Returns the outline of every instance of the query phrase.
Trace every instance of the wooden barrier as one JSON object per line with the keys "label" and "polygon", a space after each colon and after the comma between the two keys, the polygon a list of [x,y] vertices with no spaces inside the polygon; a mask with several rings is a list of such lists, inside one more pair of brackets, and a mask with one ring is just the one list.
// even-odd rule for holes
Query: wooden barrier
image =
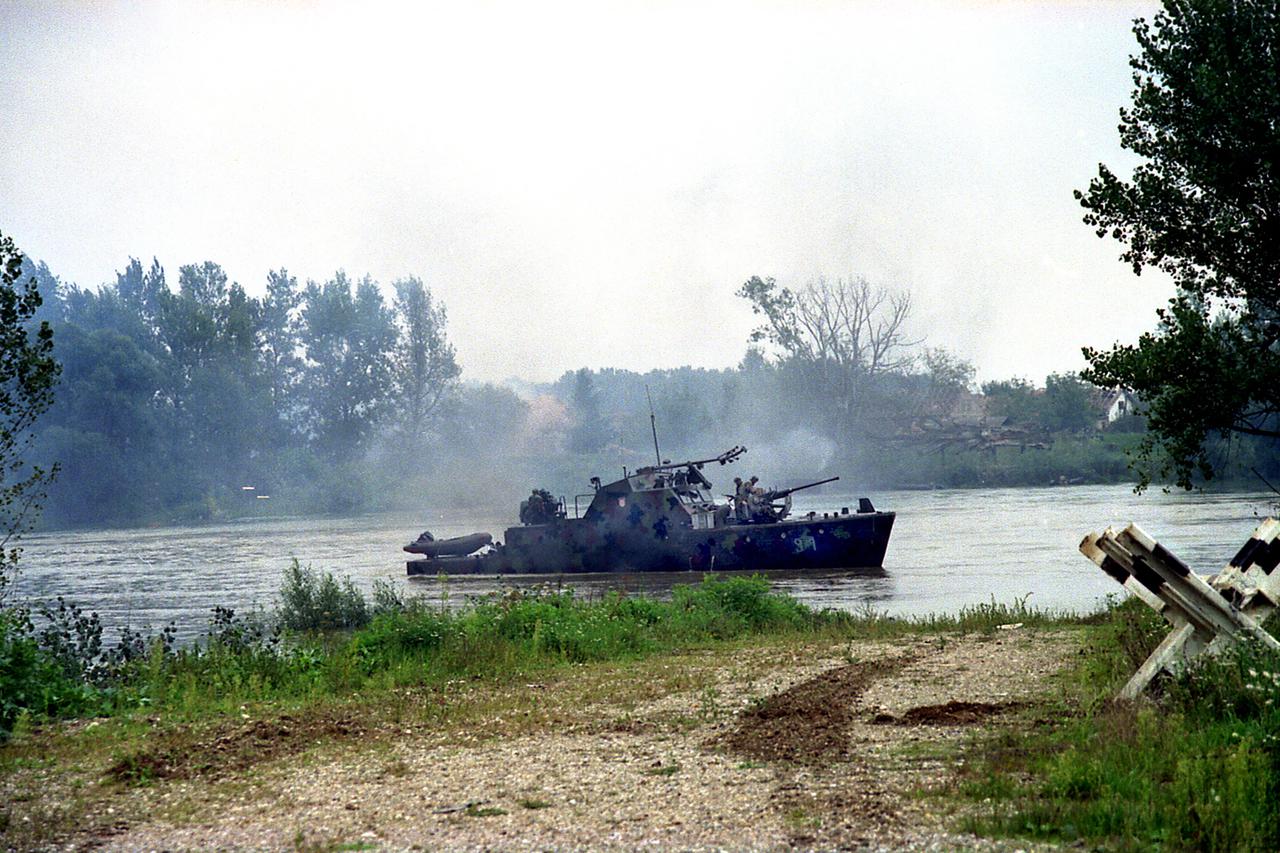
{"label": "wooden barrier", "polygon": [[1221,573],[1205,580],[1134,523],[1119,532],[1110,527],[1100,534],[1089,533],[1079,545],[1082,553],[1168,621],[1173,628],[1120,692],[1119,698],[1136,698],[1161,671],[1175,673],[1202,652],[1214,653],[1242,637],[1250,637],[1274,649],[1280,649],[1280,642],[1260,627],[1259,621],[1280,604],[1280,553],[1280,522],[1267,518]]}

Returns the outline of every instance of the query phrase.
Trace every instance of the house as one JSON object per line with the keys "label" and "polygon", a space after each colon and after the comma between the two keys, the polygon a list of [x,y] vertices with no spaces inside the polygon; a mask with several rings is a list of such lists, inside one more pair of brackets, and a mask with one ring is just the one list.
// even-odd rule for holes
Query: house
{"label": "house", "polygon": [[1104,413],[1104,420],[1100,426],[1114,423],[1122,418],[1138,414],[1140,410],[1140,401],[1134,393],[1125,389],[1120,389],[1107,393],[1101,402],[1101,409]]}

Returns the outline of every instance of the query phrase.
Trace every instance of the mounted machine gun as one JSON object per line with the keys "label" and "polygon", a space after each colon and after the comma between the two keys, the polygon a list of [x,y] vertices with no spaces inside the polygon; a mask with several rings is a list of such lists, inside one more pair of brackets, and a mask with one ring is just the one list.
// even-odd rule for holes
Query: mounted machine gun
{"label": "mounted machine gun", "polygon": [[730,464],[747,451],[746,446],[736,446],[715,457],[698,460],[692,460],[675,463],[666,460],[660,464],[652,466],[647,466],[637,469],[637,473],[665,471],[692,467],[700,471],[704,465],[711,463],[717,463],[721,465]]}
{"label": "mounted machine gun", "polygon": [[791,495],[796,492],[839,480],[838,476],[786,489],[766,491],[756,499],[755,504],[751,509],[751,521],[781,521],[789,515],[791,507]]}

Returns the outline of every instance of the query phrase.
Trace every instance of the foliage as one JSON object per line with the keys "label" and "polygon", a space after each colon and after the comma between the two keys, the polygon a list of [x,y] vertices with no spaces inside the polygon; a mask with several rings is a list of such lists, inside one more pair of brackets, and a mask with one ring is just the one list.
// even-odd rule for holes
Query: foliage
{"label": "foliage", "polygon": [[1034,386],[1024,378],[1014,378],[1009,380],[995,380],[984,383],[982,389],[984,396],[989,402],[988,410],[991,415],[1008,418],[1011,423],[1018,424],[1038,423],[1040,415],[1039,401],[1036,395]]}
{"label": "foliage", "polygon": [[385,305],[377,284],[367,277],[355,284],[342,271],[322,285],[311,281],[304,290],[298,335],[306,357],[300,381],[306,427],[322,450],[333,459],[363,448],[377,423],[387,414],[395,378],[393,367],[398,339],[394,313]]}
{"label": "foliage", "polygon": [[952,411],[960,398],[969,393],[974,381],[976,371],[972,364],[941,348],[926,348],[921,358],[923,373],[927,380],[920,409],[924,412],[946,416]]}
{"label": "foliage", "polygon": [[[414,453],[421,453],[426,420],[455,389],[458,369],[444,331],[445,311],[419,279],[401,280],[394,310],[384,303],[377,283],[367,278],[355,283],[340,273],[324,284],[300,283],[283,268],[269,272],[264,296],[252,297],[215,262],[180,266],[176,290],[171,288],[162,265],[132,260],[112,284],[94,291],[60,283],[41,265],[27,267],[50,293],[40,317],[55,325],[64,384],[36,441],[37,459],[60,461],[68,477],[51,491],[47,518],[55,524],[135,523],[146,520],[210,519],[259,513],[282,504],[291,511],[369,509],[369,495],[386,495],[378,479],[388,471],[366,462],[376,437],[414,433]],[[274,497],[272,504],[254,500],[257,495]],[[355,479],[341,465],[361,469]]]}
{"label": "foliage", "polygon": [[752,342],[766,341],[778,350],[783,365],[797,371],[800,388],[821,389],[812,406],[827,434],[841,441],[861,431],[872,414],[884,410],[876,392],[884,389],[874,381],[883,374],[906,373],[915,360],[904,327],[911,310],[910,295],[873,286],[863,278],[829,280],[818,277],[798,290],[778,286],[773,278],[751,277],[737,292],[751,303],[753,312],[765,320],[751,335]]}
{"label": "foliage", "polygon": [[32,428],[36,420],[51,404],[60,368],[53,356],[53,331],[46,320],[34,325],[34,317],[43,301],[34,277],[19,286],[24,258],[9,237],[0,233],[0,606],[4,603],[7,591],[19,557],[16,541],[33,522],[48,483],[57,472],[56,465],[47,470],[28,463],[28,449],[33,439]]}
{"label": "foliage", "polygon": [[1215,659],[1205,659],[1166,685],[1156,705],[1109,700],[1166,633],[1169,627],[1140,602],[1131,600],[1109,610],[1091,630],[1092,639],[1077,669],[1071,701],[1060,722],[1016,743],[1000,739],[986,745],[965,790],[988,805],[968,822],[970,830],[1113,848],[1150,847],[1213,850],[1271,850],[1280,844],[1280,828],[1271,812],[1280,790],[1280,654],[1248,643],[1232,647]]}
{"label": "foliage", "polygon": [[721,580],[709,577],[697,586],[676,586],[671,603],[613,593],[596,602],[578,600],[571,592],[554,590],[512,591],[484,602],[460,614],[415,608],[378,617],[367,631],[353,638],[354,653],[372,669],[393,666],[414,655],[429,655],[444,672],[491,675],[508,667],[536,665],[540,661],[577,663],[625,658],[687,645],[734,638],[749,634],[813,628],[825,620],[790,598],[770,593],[768,581],[758,577]]}
{"label": "foliage", "polygon": [[576,453],[591,453],[599,450],[608,441],[608,429],[602,418],[599,400],[595,390],[592,372],[585,367],[574,373],[572,394],[570,400],[573,417],[573,426],[569,435],[569,448]]}
{"label": "foliage", "polygon": [[369,623],[370,615],[367,602],[348,576],[341,583],[329,572],[320,573],[308,566],[303,568],[295,558],[286,572],[280,596],[279,620],[284,627],[296,631],[319,631],[360,627]]}
{"label": "foliage", "polygon": [[9,738],[17,720],[23,715],[38,717],[73,716],[96,709],[95,691],[81,679],[68,674],[59,661],[42,649],[19,614],[9,610],[0,610],[0,743]]}
{"label": "foliage", "polygon": [[[239,616],[227,608],[215,608],[203,641],[179,649],[168,636],[126,632],[119,645],[130,652],[103,652],[98,619],[62,602],[46,614],[47,627],[37,632],[29,625],[4,624],[5,657],[0,658],[0,696],[11,696],[8,716],[65,717],[85,712],[119,714],[141,707],[191,717],[236,710],[246,701],[345,695],[365,687],[438,682],[460,677],[508,677],[541,667],[629,658],[760,634],[823,630],[846,631],[852,623],[847,614],[815,613],[787,596],[772,593],[764,578],[705,578],[700,584],[677,588],[671,602],[616,594],[584,601],[566,591],[551,589],[514,590],[484,599],[458,612],[429,607],[386,586],[376,588],[372,609],[357,589],[295,564],[285,574],[279,611],[272,615]],[[329,630],[344,624],[346,632],[281,636],[280,628],[306,631]]]}
{"label": "foliage", "polygon": [[1090,403],[1091,393],[1090,387],[1076,376],[1068,374],[1051,374],[1046,378],[1044,399],[1045,403],[1045,411],[1041,418],[1041,422],[1050,432],[1083,432],[1092,426],[1097,416]]}
{"label": "foliage", "polygon": [[1280,220],[1279,165],[1280,154],[1280,5],[1274,0],[1229,3],[1218,0],[1169,0],[1151,22],[1140,18],[1134,26],[1140,52],[1131,59],[1135,86],[1132,107],[1121,111],[1120,143],[1143,159],[1127,181],[1103,165],[1087,191],[1075,193],[1086,210],[1085,223],[1127,245],[1121,257],[1138,273],[1152,267],[1171,276],[1179,294],[1158,314],[1158,329],[1141,337],[1136,345],[1118,345],[1108,351],[1084,350],[1092,366],[1084,376],[1096,385],[1134,389],[1146,405],[1149,431],[1136,460],[1141,487],[1155,478],[1168,479],[1185,488],[1214,475],[1216,465],[1205,447],[1210,436],[1230,433],[1280,438],[1280,244],[1275,223]]}
{"label": "foliage", "polygon": [[[36,436],[36,462],[61,464],[66,475],[50,491],[44,523],[74,525],[207,521],[269,513],[354,513],[433,502],[514,507],[533,481],[568,496],[583,491],[585,477],[652,460],[646,387],[651,388],[664,455],[689,458],[741,443],[754,447],[751,472],[783,485],[827,474],[856,475],[869,487],[922,483],[965,485],[1092,478],[1095,467],[1110,472],[1110,455],[1096,466],[988,458],[978,454],[938,454],[910,437],[916,421],[926,416],[946,423],[954,409],[971,409],[972,366],[942,350],[925,350],[908,373],[894,368],[909,355],[905,345],[882,358],[862,343],[840,351],[869,353],[874,377],[857,380],[858,396],[833,405],[829,369],[752,350],[736,369],[575,370],[548,385],[511,387],[459,383],[457,359],[445,333],[445,309],[418,278],[398,281],[395,302],[386,303],[376,282],[337,274],[327,281],[301,283],[282,268],[268,272],[264,295],[252,297],[215,262],[183,265],[172,288],[162,265],[131,260],[113,283],[94,290],[64,284],[38,263],[27,270],[50,295],[38,318],[55,325],[64,385]],[[815,294],[815,318],[858,304],[905,310],[905,302],[859,282],[814,283],[793,295]],[[1253,464],[1270,472],[1267,459],[1253,458]],[[894,445],[907,435],[908,452]],[[768,299],[783,299],[775,285]]]}
{"label": "foliage", "polygon": [[[518,388],[458,383],[457,362],[444,330],[445,309],[418,279],[401,280],[394,303],[386,303],[376,282],[337,274],[325,283],[301,283],[282,268],[268,273],[265,294],[252,298],[215,263],[183,265],[173,290],[160,263],[132,260],[112,284],[93,291],[61,283],[41,264],[27,269],[50,294],[40,316],[56,326],[63,387],[37,435],[36,462],[60,461],[66,476],[51,490],[44,520],[55,525],[206,521],[268,513],[352,513],[433,502],[514,507],[531,482],[548,484],[558,495],[579,493],[587,476],[647,463],[653,458],[645,386],[651,388],[663,453],[671,458],[696,456],[741,443],[753,447],[752,472],[783,486],[826,474],[857,475],[867,487],[913,484],[1040,483],[1065,479],[1114,479],[1109,448],[1095,465],[1049,458],[943,452],[912,434],[917,421],[927,417],[946,424],[955,410],[973,411],[972,366],[942,350],[926,350],[905,373],[906,345],[881,358],[875,346],[832,344],[829,352],[867,352],[872,375],[856,380],[857,396],[835,405],[830,388],[855,387],[799,358],[766,358],[753,348],[738,368],[656,370],[643,373],[614,369],[569,371],[553,384]],[[815,283],[788,298],[816,298],[814,318],[859,303],[904,311],[906,303],[860,282]],[[1091,402],[1074,399],[1084,409],[1065,413],[1076,425],[1096,418]],[[1035,391],[1035,430],[1050,416],[1046,394]],[[786,301],[775,285],[757,299]],[[1253,455],[1252,464],[1271,472],[1269,460]],[[796,302],[794,318],[809,317]]]}
{"label": "foliage", "polygon": [[445,335],[446,313],[444,305],[434,300],[431,292],[416,276],[394,282],[396,294],[394,309],[400,332],[395,352],[394,377],[395,396],[401,411],[401,428],[411,442],[420,441],[428,421],[444,398],[454,390],[460,371],[453,348]]}

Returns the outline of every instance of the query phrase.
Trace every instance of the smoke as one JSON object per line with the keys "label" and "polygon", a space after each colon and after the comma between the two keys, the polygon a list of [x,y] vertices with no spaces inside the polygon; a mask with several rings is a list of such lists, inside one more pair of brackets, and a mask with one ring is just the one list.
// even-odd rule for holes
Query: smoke
{"label": "smoke", "polygon": [[749,452],[740,463],[771,486],[786,487],[826,476],[839,475],[843,476],[849,472],[833,471],[831,467],[836,458],[837,445],[832,440],[808,428],[796,427],[775,438],[750,445]]}
{"label": "smoke", "polygon": [[565,438],[573,423],[570,413],[566,404],[550,394],[538,394],[527,401],[527,408],[524,420],[519,433],[519,446],[527,452],[536,452],[549,453],[563,450]]}

